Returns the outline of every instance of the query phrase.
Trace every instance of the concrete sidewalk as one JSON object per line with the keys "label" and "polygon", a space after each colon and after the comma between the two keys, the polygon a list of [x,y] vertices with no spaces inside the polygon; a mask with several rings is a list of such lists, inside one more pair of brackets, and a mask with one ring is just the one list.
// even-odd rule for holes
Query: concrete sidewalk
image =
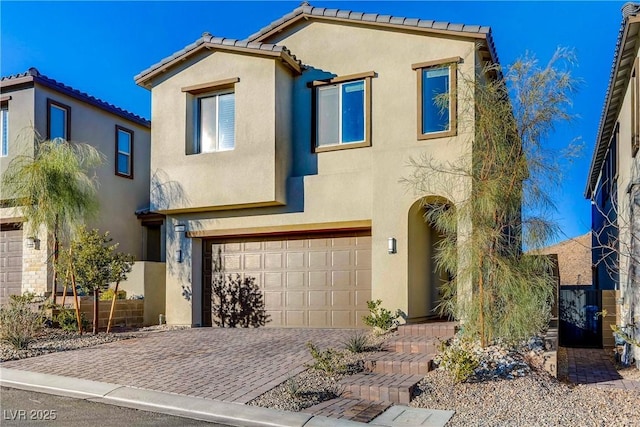
{"label": "concrete sidewalk", "polygon": [[8,387],[76,398],[97,402],[206,421],[214,422],[237,426],[303,427],[362,426],[366,424],[301,413],[288,412],[228,402],[143,389],[115,384],[5,368],[0,367],[0,386]]}

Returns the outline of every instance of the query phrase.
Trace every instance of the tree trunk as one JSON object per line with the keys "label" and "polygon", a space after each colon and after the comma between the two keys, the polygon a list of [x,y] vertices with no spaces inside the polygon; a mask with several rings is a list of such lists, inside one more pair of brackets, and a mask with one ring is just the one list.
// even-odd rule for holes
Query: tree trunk
{"label": "tree trunk", "polygon": [[106,332],[109,333],[112,321],[115,306],[118,292],[119,282],[117,282],[115,287],[115,291],[113,297],[111,306],[110,311],[107,328]]}
{"label": "tree trunk", "polygon": [[81,321],[81,317],[79,308],[79,304],[76,286],[75,275],[73,271],[73,269],[71,269],[72,288],[74,299],[74,304],[76,316],[78,332],[82,335],[83,331],[83,326]]}
{"label": "tree trunk", "polygon": [[93,335],[97,334],[98,330],[99,310],[99,289],[97,288],[95,289],[94,290],[94,302],[93,323]]}

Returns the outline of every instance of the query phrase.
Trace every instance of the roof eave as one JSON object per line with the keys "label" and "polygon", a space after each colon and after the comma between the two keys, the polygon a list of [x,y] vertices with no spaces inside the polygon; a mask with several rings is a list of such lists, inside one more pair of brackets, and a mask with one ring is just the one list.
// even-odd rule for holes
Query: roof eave
{"label": "roof eave", "polygon": [[11,78],[0,81],[0,89],[4,89],[9,88],[15,86],[22,85],[28,83],[32,83],[34,80],[34,76],[30,75],[25,76],[16,78]]}
{"label": "roof eave", "polygon": [[[608,85],[604,109],[602,114],[595,145],[591,161],[588,178],[584,193],[585,200],[591,198],[599,177],[603,159],[607,149],[616,120],[619,115],[629,81],[630,72],[634,61],[629,61],[630,56],[635,57],[638,51],[638,37],[640,33],[640,16],[631,15],[624,19],[622,34],[619,38],[619,43],[616,48],[613,70]],[[630,45],[628,39],[631,29],[636,30]]]}
{"label": "roof eave", "polygon": [[202,50],[221,51],[235,52],[252,55],[268,57],[279,59],[295,73],[302,74],[302,66],[288,54],[286,50],[276,51],[272,51],[245,47],[225,45],[207,42],[203,42],[198,45],[165,63],[160,63],[157,67],[148,69],[134,77],[135,83],[148,89],[152,88],[151,80],[157,76],[167,71],[178,63],[182,62]]}

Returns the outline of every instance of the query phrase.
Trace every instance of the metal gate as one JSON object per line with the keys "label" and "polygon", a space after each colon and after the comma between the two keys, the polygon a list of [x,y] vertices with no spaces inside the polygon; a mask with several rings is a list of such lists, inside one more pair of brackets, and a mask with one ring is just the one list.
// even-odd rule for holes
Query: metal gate
{"label": "metal gate", "polygon": [[602,298],[600,290],[593,289],[589,286],[572,286],[568,285],[560,287],[559,296],[559,340],[560,346],[569,347],[592,348],[602,348],[602,316],[600,315],[602,304]]}

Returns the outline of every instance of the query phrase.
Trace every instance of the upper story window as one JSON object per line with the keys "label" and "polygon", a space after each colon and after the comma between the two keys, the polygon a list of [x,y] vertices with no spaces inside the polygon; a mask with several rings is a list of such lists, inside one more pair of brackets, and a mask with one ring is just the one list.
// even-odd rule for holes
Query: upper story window
{"label": "upper story window", "polygon": [[68,106],[53,100],[47,98],[47,139],[52,140],[56,138],[61,138],[65,140],[70,140],[70,118],[71,108]]}
{"label": "upper story window", "polygon": [[241,80],[237,77],[181,88],[182,92],[187,93],[187,116],[191,119],[192,126],[187,126],[186,147],[186,154],[195,154],[234,150],[235,146],[235,84]]}
{"label": "upper story window", "polygon": [[195,101],[196,125],[193,153],[206,153],[233,150],[235,147],[235,94],[232,90],[231,92],[221,92],[213,94],[208,94],[196,97]]}
{"label": "upper story window", "polygon": [[133,154],[134,132],[121,126],[116,125],[115,130],[115,174],[122,177],[133,178]]}
{"label": "upper story window", "polygon": [[459,56],[442,60],[413,64],[412,68],[417,71],[418,107],[418,139],[427,139],[452,136],[456,135],[456,122],[457,116],[456,91],[457,64],[460,60]]}
{"label": "upper story window", "polygon": [[0,135],[1,141],[0,152],[0,156],[4,157],[8,155],[9,136],[9,128],[8,130],[9,121],[8,119],[9,115],[8,102],[3,102],[5,103],[0,104]]}
{"label": "upper story window", "polygon": [[310,84],[314,89],[314,117],[315,151],[319,152],[340,149],[370,146],[371,86],[371,78],[375,75],[374,71],[360,74],[334,78],[327,81],[315,81]]}

